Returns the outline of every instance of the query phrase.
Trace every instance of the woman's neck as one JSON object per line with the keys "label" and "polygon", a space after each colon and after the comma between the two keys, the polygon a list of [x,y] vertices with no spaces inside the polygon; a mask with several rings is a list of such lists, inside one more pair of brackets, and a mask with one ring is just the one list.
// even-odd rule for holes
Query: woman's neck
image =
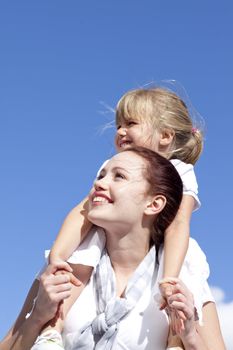
{"label": "woman's neck", "polygon": [[145,229],[135,232],[131,231],[126,234],[122,235],[116,232],[110,232],[106,231],[106,248],[110,258],[113,269],[115,273],[116,285],[116,292],[118,297],[122,297],[123,295],[129,279],[133,274],[136,269],[141,262],[149,251],[150,231]]}
{"label": "woman's neck", "polygon": [[119,233],[106,231],[106,248],[108,252],[111,262],[115,272],[119,271],[123,271],[128,274],[133,272],[144,258],[149,251],[150,235],[150,229],[138,229],[135,231],[127,232],[127,234],[121,235]]}

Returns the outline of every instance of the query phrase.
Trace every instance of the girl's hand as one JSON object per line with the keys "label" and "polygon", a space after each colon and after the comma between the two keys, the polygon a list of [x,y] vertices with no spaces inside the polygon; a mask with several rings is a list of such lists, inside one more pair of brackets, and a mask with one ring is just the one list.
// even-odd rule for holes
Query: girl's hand
{"label": "girl's hand", "polygon": [[[67,263],[61,262],[63,263],[52,264],[48,265],[44,273],[41,275],[39,289],[34,308],[33,313],[37,315],[37,318],[41,321],[43,325],[47,322],[54,318],[58,314],[60,306],[64,299],[69,298],[71,294],[72,280],[71,274],[72,270]],[[58,270],[62,270],[63,272],[62,274],[56,274]]]}
{"label": "girl's hand", "polygon": [[159,287],[161,295],[160,305],[160,309],[163,310],[167,305],[167,298],[171,296],[172,294],[172,285],[171,283],[166,280],[168,279],[164,279],[159,282]]}

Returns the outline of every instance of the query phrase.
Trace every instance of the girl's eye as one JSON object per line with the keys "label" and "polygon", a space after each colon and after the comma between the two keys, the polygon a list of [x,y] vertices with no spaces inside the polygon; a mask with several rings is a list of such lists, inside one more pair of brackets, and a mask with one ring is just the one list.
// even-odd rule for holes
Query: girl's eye
{"label": "girl's eye", "polygon": [[128,121],[127,125],[130,126],[131,126],[138,124],[134,121]]}

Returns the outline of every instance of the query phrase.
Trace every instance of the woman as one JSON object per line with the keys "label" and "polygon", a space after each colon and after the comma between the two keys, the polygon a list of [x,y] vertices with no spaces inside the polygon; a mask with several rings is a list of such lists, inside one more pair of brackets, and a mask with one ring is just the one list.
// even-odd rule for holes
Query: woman
{"label": "woman", "polygon": [[[161,258],[159,249],[163,242],[163,233],[176,214],[182,197],[182,183],[175,169],[169,161],[149,150],[140,148],[125,151],[113,157],[102,170],[90,194],[90,200],[89,219],[95,224],[104,228],[106,235],[106,249],[103,253],[101,260],[87,287],[73,306],[66,318],[63,338],[66,349],[100,349],[153,349],[160,350],[175,346],[173,337],[168,337],[169,331],[169,324],[167,314],[159,310],[154,300],[157,292],[154,288],[155,283],[160,277],[159,265],[161,265]],[[23,315],[28,311],[28,301],[32,297],[32,292],[16,324],[2,344],[2,349],[28,349],[44,323],[53,317],[56,312],[59,302],[69,295],[70,281],[67,275],[54,276],[56,267],[49,267],[43,276],[35,308],[27,320],[23,322]],[[169,299],[169,309],[183,312],[185,316],[183,327],[180,336],[184,346],[179,349],[207,349],[195,327],[194,316],[194,310],[191,298],[184,286],[179,280],[171,281],[174,285],[174,292]],[[42,300],[52,295],[45,292],[46,284],[53,288],[53,310],[42,310],[43,306]],[[195,285],[198,292],[198,281],[194,273],[194,278],[186,281],[191,286]],[[187,266],[192,262],[186,261],[183,271],[184,278],[188,271]],[[203,296],[202,303],[210,301]],[[30,329],[30,334],[25,335],[26,329]],[[191,245],[192,253],[197,249]],[[45,300],[44,304],[48,306],[49,302]]]}

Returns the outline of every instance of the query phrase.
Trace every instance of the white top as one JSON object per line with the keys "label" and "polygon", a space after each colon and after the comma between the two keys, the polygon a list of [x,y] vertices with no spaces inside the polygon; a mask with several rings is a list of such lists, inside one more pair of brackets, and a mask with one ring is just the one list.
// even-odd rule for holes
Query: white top
{"label": "white top", "polygon": [[[166,349],[167,338],[169,329],[167,316],[165,312],[159,310],[156,297],[159,293],[157,281],[161,280],[163,263],[163,254],[161,254],[158,275],[154,277],[152,282],[145,290],[141,298],[134,309],[119,323],[119,329],[113,349],[116,350],[162,350]],[[189,247],[181,272],[180,276],[185,283],[192,292],[199,305],[203,305],[206,301],[214,301],[206,281],[209,274],[209,268],[204,254],[194,239],[190,239]],[[66,317],[63,333],[63,337],[66,349],[71,350],[72,346],[69,345],[75,335],[80,332],[86,323],[92,321],[96,315],[96,307],[94,293],[95,284],[92,277],[89,283],[74,304]]]}
{"label": "white top", "polygon": [[184,162],[178,159],[172,159],[171,162],[174,166],[179,174],[182,180],[183,184],[183,194],[193,196],[195,200],[195,205],[194,210],[197,210],[200,206],[201,205],[200,201],[198,197],[198,186],[195,174],[193,165],[191,164],[184,163]]}

